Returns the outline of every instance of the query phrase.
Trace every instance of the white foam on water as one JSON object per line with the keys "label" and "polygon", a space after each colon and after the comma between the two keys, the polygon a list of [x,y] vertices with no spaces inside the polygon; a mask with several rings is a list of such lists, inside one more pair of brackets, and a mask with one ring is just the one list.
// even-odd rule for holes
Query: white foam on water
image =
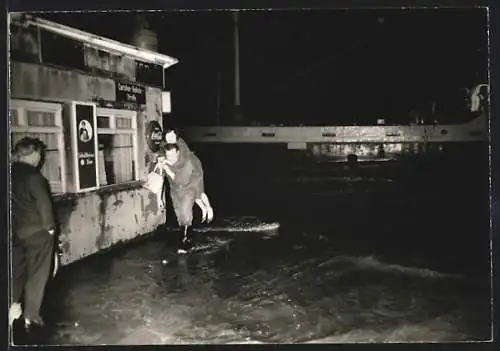
{"label": "white foam on water", "polygon": [[264,344],[266,343],[262,342],[256,340],[248,339],[249,340],[245,339],[246,340],[239,341],[235,341],[224,343],[228,345],[231,344]]}
{"label": "white foam on water", "polygon": [[355,269],[369,269],[383,272],[396,273],[401,273],[406,275],[417,276],[428,278],[444,278],[465,279],[465,277],[457,274],[452,274],[444,273],[425,268],[417,267],[411,267],[386,263],[379,260],[372,256],[359,257],[351,256],[338,256],[320,264],[319,267],[324,267],[332,265],[349,263],[353,267],[344,269],[341,271],[346,272]]}
{"label": "white foam on water", "polygon": [[201,232],[262,232],[275,231],[280,228],[280,224],[275,222],[276,223],[264,223],[252,225],[248,225],[242,224],[234,226],[205,227],[195,228],[194,231]]}
{"label": "white foam on water", "polygon": [[[276,235],[278,230],[280,227],[280,223],[276,222],[267,222],[257,217],[249,216],[240,216],[236,217],[227,217],[222,219],[216,223],[206,224],[199,227],[194,227],[193,231],[202,233],[213,232],[264,232],[269,235]],[[168,227],[168,231],[179,231],[179,227]]]}
{"label": "white foam on water", "polygon": [[355,329],[345,333],[307,341],[304,343],[315,343],[319,344],[324,343],[382,343],[440,342],[463,341],[467,340],[467,336],[457,331],[453,323],[449,323],[438,319],[434,319],[419,323],[405,323],[396,327],[379,330],[369,329],[365,328]]}
{"label": "white foam on water", "polygon": [[209,242],[201,244],[196,244],[190,251],[190,253],[196,253],[201,252],[210,253],[216,251],[231,241],[231,239],[210,238],[212,239]]}
{"label": "white foam on water", "polygon": [[385,183],[391,183],[395,180],[388,178],[362,177],[346,176],[341,177],[341,176],[323,176],[319,177],[301,177],[292,180],[295,182],[304,183],[314,183],[312,182],[323,183],[329,181],[338,181],[348,183],[370,182]]}

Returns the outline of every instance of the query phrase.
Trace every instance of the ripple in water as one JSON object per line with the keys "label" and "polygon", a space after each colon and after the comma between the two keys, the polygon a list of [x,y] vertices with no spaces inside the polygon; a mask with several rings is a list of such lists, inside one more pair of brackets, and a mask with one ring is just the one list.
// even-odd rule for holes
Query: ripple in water
{"label": "ripple in water", "polygon": [[85,269],[66,276],[56,299],[65,312],[57,319],[57,332],[51,340],[57,344],[153,344],[238,343],[355,342],[454,341],[487,338],[470,327],[470,320],[480,320],[487,309],[481,305],[482,298],[473,283],[458,275],[450,275],[431,270],[386,263],[372,256],[341,255],[330,250],[327,245],[317,245],[305,239],[299,243],[285,240],[283,235],[265,240],[250,232],[230,237],[214,232],[205,236],[205,246],[214,248],[203,253],[176,258],[167,264],[161,263],[165,247],[154,241],[131,247],[125,254],[115,257],[110,256],[98,266],[87,265]]}

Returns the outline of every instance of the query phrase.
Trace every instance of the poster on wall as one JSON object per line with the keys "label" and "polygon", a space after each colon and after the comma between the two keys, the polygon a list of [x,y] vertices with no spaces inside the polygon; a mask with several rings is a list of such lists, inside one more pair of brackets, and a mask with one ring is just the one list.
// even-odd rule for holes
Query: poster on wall
{"label": "poster on wall", "polygon": [[75,103],[73,108],[74,114],[73,118],[74,126],[73,130],[75,143],[74,144],[74,154],[75,170],[77,190],[81,191],[94,189],[98,187],[98,168],[97,137],[95,105],[86,103]]}

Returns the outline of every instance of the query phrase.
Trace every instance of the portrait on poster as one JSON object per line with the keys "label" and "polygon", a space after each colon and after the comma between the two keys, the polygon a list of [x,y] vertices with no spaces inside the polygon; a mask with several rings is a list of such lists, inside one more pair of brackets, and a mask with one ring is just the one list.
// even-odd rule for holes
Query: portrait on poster
{"label": "portrait on poster", "polygon": [[93,129],[90,123],[86,120],[81,120],[79,124],[78,131],[79,129],[79,138],[81,142],[86,143],[92,140],[93,134]]}

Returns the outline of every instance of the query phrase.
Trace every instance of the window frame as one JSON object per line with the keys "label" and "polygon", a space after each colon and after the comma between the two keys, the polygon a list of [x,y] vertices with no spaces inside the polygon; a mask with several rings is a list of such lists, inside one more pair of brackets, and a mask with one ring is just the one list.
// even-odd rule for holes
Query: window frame
{"label": "window frame", "polygon": [[[56,134],[59,160],[59,177],[61,192],[54,192],[53,195],[58,195],[67,193],[67,184],[66,173],[67,169],[66,160],[66,153],[64,135],[64,130],[62,114],[63,108],[63,104],[19,99],[10,99],[9,108],[9,123],[10,129],[9,138],[11,138],[10,133],[29,133],[52,134]],[[27,120],[26,111],[53,113],[55,126],[29,126]],[[10,113],[11,110],[17,110],[18,125],[12,125]]]}
{"label": "window frame", "polygon": [[[116,184],[100,185],[100,188],[119,185],[136,182],[139,176],[139,163],[138,165],[139,157],[137,119],[138,113],[135,111],[100,107],[96,107],[96,120],[100,117],[104,117],[109,118],[109,128],[105,128],[97,127],[97,137],[99,134],[116,135],[132,135],[132,144],[134,168],[134,180]],[[116,128],[116,118],[125,118],[131,120],[131,128]],[[99,182],[100,184],[100,177]]]}

